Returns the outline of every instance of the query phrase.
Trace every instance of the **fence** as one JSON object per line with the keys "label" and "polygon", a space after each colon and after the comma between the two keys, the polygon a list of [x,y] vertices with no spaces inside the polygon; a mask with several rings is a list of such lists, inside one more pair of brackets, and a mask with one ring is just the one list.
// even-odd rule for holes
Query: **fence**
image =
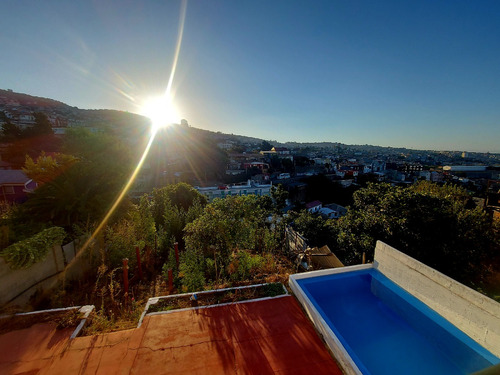
{"label": "fence", "polygon": [[59,285],[61,281],[69,281],[79,279],[86,273],[90,271],[97,256],[98,251],[98,247],[95,242],[84,251],[80,248],[84,240],[76,240],[63,246],[54,246],[47,254],[45,259],[37,263],[26,269],[12,270],[2,257],[0,257],[0,306],[8,305],[23,305],[29,302],[35,295],[39,295]]}
{"label": "fence", "polygon": [[289,225],[285,229],[285,243],[287,252],[289,256],[296,256],[299,254],[304,252],[309,246],[307,242],[307,239],[293,229]]}

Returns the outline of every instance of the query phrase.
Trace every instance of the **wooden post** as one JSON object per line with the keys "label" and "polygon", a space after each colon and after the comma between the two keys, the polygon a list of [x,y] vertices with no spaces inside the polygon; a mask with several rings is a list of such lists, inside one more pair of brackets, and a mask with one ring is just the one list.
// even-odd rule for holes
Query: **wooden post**
{"label": "wooden post", "polygon": [[128,297],[129,288],[128,271],[128,258],[124,258],[123,261],[123,278],[124,294],[126,300]]}
{"label": "wooden post", "polygon": [[362,264],[365,264],[366,262],[366,254],[367,253],[363,252],[362,257]]}
{"label": "wooden post", "polygon": [[176,262],[177,270],[179,267],[179,257],[178,242],[175,242],[174,245],[175,254]]}
{"label": "wooden post", "polygon": [[123,288],[125,299],[126,301],[128,298],[128,258],[124,258],[123,261]]}
{"label": "wooden post", "polygon": [[172,293],[173,291],[173,273],[172,269],[168,269],[168,282],[169,292]]}
{"label": "wooden post", "polygon": [[305,251],[305,253],[307,261],[308,266],[307,271],[309,271],[313,269],[312,261],[311,250],[312,249],[308,248]]}
{"label": "wooden post", "polygon": [[139,279],[142,280],[143,276],[142,269],[140,253],[139,247],[137,245],[135,249],[136,250],[136,254],[138,267]]}

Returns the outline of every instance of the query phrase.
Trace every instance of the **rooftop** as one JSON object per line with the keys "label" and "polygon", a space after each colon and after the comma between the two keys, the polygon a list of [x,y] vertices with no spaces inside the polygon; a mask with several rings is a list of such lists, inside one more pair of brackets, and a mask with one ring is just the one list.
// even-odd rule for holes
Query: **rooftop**
{"label": "rooftop", "polygon": [[140,328],[94,336],[80,337],[70,340],[71,330],[56,330],[54,324],[49,323],[37,324],[28,329],[14,331],[0,335],[0,374],[88,374],[131,374],[140,373],[165,374],[342,374],[329,352],[302,311],[294,297],[284,296],[271,299],[204,308],[177,311],[156,315],[146,316]]}
{"label": "rooftop", "polygon": [[7,184],[23,184],[30,180],[22,170],[0,170],[0,185]]}

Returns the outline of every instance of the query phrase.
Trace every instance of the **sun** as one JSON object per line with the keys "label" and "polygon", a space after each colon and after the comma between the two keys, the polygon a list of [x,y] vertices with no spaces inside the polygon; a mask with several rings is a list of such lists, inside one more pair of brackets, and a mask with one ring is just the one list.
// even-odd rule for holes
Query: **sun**
{"label": "sun", "polygon": [[177,110],[174,105],[171,96],[167,94],[164,95],[147,99],[141,107],[140,114],[150,118],[152,125],[152,130],[155,132],[164,127],[171,125],[180,121],[180,117]]}

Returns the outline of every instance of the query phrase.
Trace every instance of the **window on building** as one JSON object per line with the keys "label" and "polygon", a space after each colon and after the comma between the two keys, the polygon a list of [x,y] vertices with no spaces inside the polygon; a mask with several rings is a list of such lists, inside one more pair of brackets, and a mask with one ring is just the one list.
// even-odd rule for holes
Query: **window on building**
{"label": "window on building", "polygon": [[14,188],[13,186],[4,186],[3,189],[4,189],[4,193],[7,194],[13,194],[15,193]]}

